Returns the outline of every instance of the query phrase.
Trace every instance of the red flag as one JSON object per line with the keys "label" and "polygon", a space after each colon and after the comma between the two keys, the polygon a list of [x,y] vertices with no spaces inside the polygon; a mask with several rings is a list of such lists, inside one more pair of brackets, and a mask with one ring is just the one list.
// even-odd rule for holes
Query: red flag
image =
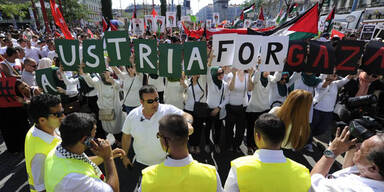
{"label": "red flag", "polygon": [[117,26],[113,25],[115,24],[110,23],[110,27],[111,31],[117,31],[118,30]]}
{"label": "red flag", "polygon": [[311,9],[306,12],[306,14],[296,21],[288,30],[289,31],[303,32],[306,33],[318,34],[318,25],[319,13],[318,9],[319,5],[317,2]]}
{"label": "red flag", "polygon": [[336,34],[340,39],[344,39],[342,38],[346,35],[343,33],[342,33],[339,31],[332,29],[331,37],[334,37]]}
{"label": "red flag", "polygon": [[87,33],[92,37],[90,38],[94,38],[94,36],[91,30],[89,29],[87,29]]}
{"label": "red flag", "polygon": [[157,16],[157,13],[154,7],[152,10],[152,14],[154,18]]}
{"label": "red flag", "polygon": [[52,15],[55,21],[55,24],[60,27],[60,28],[66,39],[74,40],[72,39],[74,39],[68,28],[68,27],[63,17],[59,8],[55,2],[55,0],[50,0],[50,3]]}
{"label": "red flag", "polygon": [[108,25],[104,17],[102,18],[103,32],[104,32],[108,29]]}
{"label": "red flag", "polygon": [[240,20],[244,20],[244,13],[243,10],[240,16]]}
{"label": "red flag", "polygon": [[264,20],[263,10],[261,6],[260,8],[260,12],[258,18],[260,20],[264,21],[265,19]]}

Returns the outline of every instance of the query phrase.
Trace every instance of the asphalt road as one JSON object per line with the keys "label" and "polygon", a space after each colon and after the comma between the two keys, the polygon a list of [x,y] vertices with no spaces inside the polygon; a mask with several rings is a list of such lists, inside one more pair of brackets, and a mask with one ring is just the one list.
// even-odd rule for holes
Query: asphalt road
{"label": "asphalt road", "polygon": [[[28,186],[25,162],[23,155],[16,155],[8,153],[0,132],[0,192],[21,192],[28,191]],[[194,158],[200,162],[211,164],[217,167],[223,186],[224,184],[230,168],[230,161],[238,157],[245,155],[246,148],[243,144],[241,147],[243,153],[228,152],[224,152],[220,154],[210,154],[202,153],[198,156],[194,155]],[[312,153],[301,151],[294,152],[290,150],[285,150],[284,154],[288,157],[304,165],[308,168],[311,169],[320,158],[325,147],[325,143],[317,140],[314,146],[314,152]],[[123,167],[119,158],[115,160],[119,175],[120,183],[120,191],[127,191],[135,185],[132,181],[132,171]],[[341,162],[344,160],[340,156],[332,167],[331,172],[341,169]]]}

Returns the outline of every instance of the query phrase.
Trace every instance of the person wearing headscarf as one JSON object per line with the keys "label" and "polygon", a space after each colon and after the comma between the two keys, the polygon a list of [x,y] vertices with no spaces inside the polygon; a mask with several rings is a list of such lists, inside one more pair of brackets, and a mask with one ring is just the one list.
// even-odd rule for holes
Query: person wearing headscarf
{"label": "person wearing headscarf", "polygon": [[207,126],[205,130],[205,138],[206,144],[204,150],[209,154],[211,150],[209,145],[211,128],[213,127],[212,132],[213,136],[214,148],[216,153],[220,153],[221,151],[219,144],[220,144],[220,140],[221,130],[223,126],[222,120],[226,117],[226,111],[225,107],[229,100],[229,91],[228,84],[223,80],[224,76],[224,70],[220,67],[215,66],[208,68],[207,80],[208,90],[207,103],[209,107],[210,113],[210,117],[207,122]]}

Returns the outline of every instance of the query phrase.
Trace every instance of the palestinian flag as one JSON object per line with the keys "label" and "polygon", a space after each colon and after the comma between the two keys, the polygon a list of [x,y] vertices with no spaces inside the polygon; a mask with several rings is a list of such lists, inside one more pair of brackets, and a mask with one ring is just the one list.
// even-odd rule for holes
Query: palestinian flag
{"label": "palestinian flag", "polygon": [[249,6],[243,9],[240,17],[240,20],[244,20],[246,18],[243,16],[246,16],[244,15],[250,12],[255,10],[255,3],[254,3]]}
{"label": "palestinian flag", "polygon": [[258,18],[259,20],[264,21],[265,20],[262,7],[260,5],[260,10]]}
{"label": "palestinian flag", "polygon": [[335,10],[336,12],[335,8],[336,10],[335,6],[331,11],[327,18],[326,19],[324,25],[325,25],[323,33],[327,33],[331,32],[331,31],[333,28],[333,22],[332,22],[335,16]]}
{"label": "palestinian flag", "polygon": [[275,20],[275,23],[278,24],[280,23],[281,17],[283,13],[283,9],[281,9],[279,14],[278,15]]}
{"label": "palestinian flag", "polygon": [[245,22],[244,21],[240,19],[236,19],[233,24],[232,27],[232,28],[236,28],[241,22]]}
{"label": "palestinian flag", "polygon": [[291,4],[288,8],[282,19],[281,19],[279,23],[280,23],[280,25],[284,24],[292,14],[292,13],[297,11],[297,4],[295,3],[293,4]]}
{"label": "palestinian flag", "polygon": [[248,34],[262,35],[267,36],[271,35],[272,36],[289,36],[291,41],[292,40],[296,40],[310,38],[315,37],[318,33],[318,27],[319,13],[318,15],[319,10],[318,9],[319,5],[317,2],[315,5],[302,14],[287,22],[272,30],[261,32],[255,31],[251,29],[248,29]]}

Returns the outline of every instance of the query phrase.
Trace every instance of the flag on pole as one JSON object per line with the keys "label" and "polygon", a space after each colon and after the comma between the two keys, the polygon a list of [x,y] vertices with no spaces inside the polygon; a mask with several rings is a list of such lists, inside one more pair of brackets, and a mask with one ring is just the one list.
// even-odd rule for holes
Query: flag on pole
{"label": "flag on pole", "polygon": [[281,9],[280,12],[277,17],[275,21],[276,24],[279,24],[280,22],[281,17],[283,13],[283,9]]}
{"label": "flag on pole", "polygon": [[69,30],[67,25],[63,17],[59,8],[55,2],[55,0],[50,0],[51,12],[54,19],[56,25],[59,26],[66,39],[74,40],[72,39],[74,39],[70,31]]}
{"label": "flag on pole", "polygon": [[259,14],[258,19],[262,21],[266,21],[265,20],[263,13],[263,10],[261,6],[260,5],[260,10]]}
{"label": "flag on pole", "polygon": [[111,23],[110,24],[110,30],[113,31],[117,31],[118,29],[119,28],[115,25]]}
{"label": "flag on pole", "polygon": [[244,20],[245,18],[245,14],[246,14],[254,10],[255,8],[255,3],[254,3],[249,6],[243,9],[240,16],[240,20]]}
{"label": "flag on pole", "polygon": [[335,7],[333,7],[333,8],[326,19],[324,25],[325,25],[323,33],[324,33],[328,32],[327,33],[331,32],[331,31],[333,27],[333,22],[332,22],[335,16]]}
{"label": "flag on pole", "polygon": [[258,32],[251,29],[248,29],[248,34],[262,35],[267,36],[271,35],[274,36],[289,36],[291,40],[295,40],[311,38],[317,35],[318,33],[318,23],[319,13],[318,15],[319,10],[318,9],[319,5],[317,2],[315,5],[302,14],[287,22],[282,24],[278,27],[272,30],[267,31],[263,32]]}
{"label": "flag on pole", "polygon": [[104,32],[108,29],[108,25],[104,17],[102,18],[103,32]]}
{"label": "flag on pole", "polygon": [[92,38],[94,38],[94,36],[91,30],[90,30],[88,27],[87,32],[91,37]]}

